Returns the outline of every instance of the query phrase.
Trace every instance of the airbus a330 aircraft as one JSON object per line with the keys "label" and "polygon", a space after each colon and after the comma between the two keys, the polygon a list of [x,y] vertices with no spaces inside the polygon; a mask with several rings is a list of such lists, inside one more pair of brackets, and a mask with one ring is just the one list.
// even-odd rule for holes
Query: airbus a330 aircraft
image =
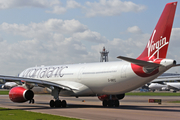
{"label": "airbus a330 aircraft", "polygon": [[161,83],[152,83],[148,86],[150,90],[151,89],[153,91],[157,90],[164,91],[170,91],[168,90],[172,89],[174,93],[175,92],[180,90],[180,83],[178,82],[162,82],[164,83],[159,84]]}
{"label": "airbus a330 aircraft", "polygon": [[16,86],[17,86],[19,85],[14,82],[7,82],[3,85],[2,86],[1,88],[6,89],[10,89]]}
{"label": "airbus a330 aircraft", "polygon": [[73,96],[77,97],[86,96],[98,96],[99,99],[102,100],[103,106],[119,106],[119,100],[124,98],[125,93],[133,90],[151,81],[172,67],[177,66],[176,61],[171,59],[166,59],[166,55],[169,43],[170,36],[174,18],[177,2],[167,3],[156,26],[150,38],[150,39],[141,55],[136,59],[121,56],[117,57],[125,61],[109,62],[100,63],[78,64],[67,65],[47,66],[35,67],[29,68],[20,73],[19,77],[4,76],[0,76],[2,82],[13,81],[21,81],[25,82],[26,88],[20,87],[15,87],[10,90],[9,95],[10,100],[14,102],[24,102],[33,99],[34,94],[31,90],[34,86],[47,87],[52,90],[51,95],[54,97],[55,101],[53,100],[50,101],[50,107],[66,107],[66,100],[59,100],[59,96]]}

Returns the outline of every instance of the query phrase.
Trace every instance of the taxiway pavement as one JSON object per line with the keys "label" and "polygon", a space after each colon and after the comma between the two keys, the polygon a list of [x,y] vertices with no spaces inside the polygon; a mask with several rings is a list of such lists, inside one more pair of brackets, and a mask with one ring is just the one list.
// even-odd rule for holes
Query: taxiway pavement
{"label": "taxiway pavement", "polygon": [[[35,95],[35,104],[29,104],[28,102],[24,103],[14,103],[10,101],[8,95],[0,95],[0,107],[15,109],[19,109],[36,112],[44,113],[62,116],[92,120],[131,120],[129,119],[136,120],[142,119],[147,120],[157,120],[155,119],[162,120],[160,119],[167,120],[175,120],[180,118],[180,103],[170,103],[167,101],[175,101],[180,100],[180,97],[169,97],[141,96],[125,96],[125,97],[120,103],[120,107],[116,108],[106,108],[102,107],[102,105],[101,101],[99,101],[97,97],[82,97],[78,98],[64,97],[60,97],[62,101],[64,99],[68,102],[68,107],[66,108],[50,108],[49,106],[49,102],[52,98],[52,96],[48,95]],[[160,105],[157,103],[148,103],[148,99],[162,99],[162,104]]]}

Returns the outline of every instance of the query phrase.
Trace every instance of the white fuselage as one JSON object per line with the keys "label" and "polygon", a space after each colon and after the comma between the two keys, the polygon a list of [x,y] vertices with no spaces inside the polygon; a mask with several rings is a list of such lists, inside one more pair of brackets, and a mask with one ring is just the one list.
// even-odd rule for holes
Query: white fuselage
{"label": "white fuselage", "polygon": [[[69,87],[74,87],[79,88],[72,92],[64,92],[64,94],[74,96],[78,95],[79,96],[99,95],[106,94],[112,95],[125,93],[135,89],[149,82],[160,75],[161,74],[172,66],[172,60],[170,60],[170,63],[166,62],[165,66],[159,67],[159,73],[149,77],[141,77],[135,74],[131,67],[131,63],[122,61],[118,62],[110,62],[82,64],[61,65],[55,66],[47,66],[35,67],[29,68],[23,71],[19,76],[20,77],[39,79],[47,81],[50,81],[54,83],[61,84],[65,85]],[[163,61],[162,59],[162,63],[163,65]]]}

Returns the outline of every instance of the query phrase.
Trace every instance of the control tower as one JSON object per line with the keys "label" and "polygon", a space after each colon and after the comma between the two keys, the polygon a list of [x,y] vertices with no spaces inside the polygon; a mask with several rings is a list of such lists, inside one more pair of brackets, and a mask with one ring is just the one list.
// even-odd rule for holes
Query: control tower
{"label": "control tower", "polygon": [[106,50],[104,46],[103,49],[100,53],[101,54],[100,61],[101,62],[108,62],[108,53],[110,52]]}

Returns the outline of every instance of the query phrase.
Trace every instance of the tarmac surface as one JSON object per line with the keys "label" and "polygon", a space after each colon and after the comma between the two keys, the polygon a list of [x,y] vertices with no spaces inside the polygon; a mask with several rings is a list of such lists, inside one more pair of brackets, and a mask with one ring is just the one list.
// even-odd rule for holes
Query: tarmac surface
{"label": "tarmac surface", "polygon": [[[62,101],[64,99],[68,102],[68,107],[66,108],[50,108],[49,106],[49,102],[52,98],[52,96],[50,95],[35,95],[35,104],[29,104],[28,102],[22,103],[14,103],[10,101],[8,95],[0,95],[0,107],[15,109],[20,109],[30,111],[43,113],[56,115],[70,117],[82,119],[93,120],[137,120],[141,119],[148,120],[162,120],[160,119],[167,120],[175,120],[180,119],[180,103],[169,103],[169,101],[176,101],[180,100],[180,96],[178,97],[168,97],[142,96],[125,96],[125,98],[124,99],[120,101],[120,107],[116,108],[106,108],[102,107],[102,105],[101,101],[99,101],[97,97],[84,97],[78,98],[64,97],[60,97]],[[162,104],[154,103],[148,103],[148,99],[160,99],[162,100]]]}

